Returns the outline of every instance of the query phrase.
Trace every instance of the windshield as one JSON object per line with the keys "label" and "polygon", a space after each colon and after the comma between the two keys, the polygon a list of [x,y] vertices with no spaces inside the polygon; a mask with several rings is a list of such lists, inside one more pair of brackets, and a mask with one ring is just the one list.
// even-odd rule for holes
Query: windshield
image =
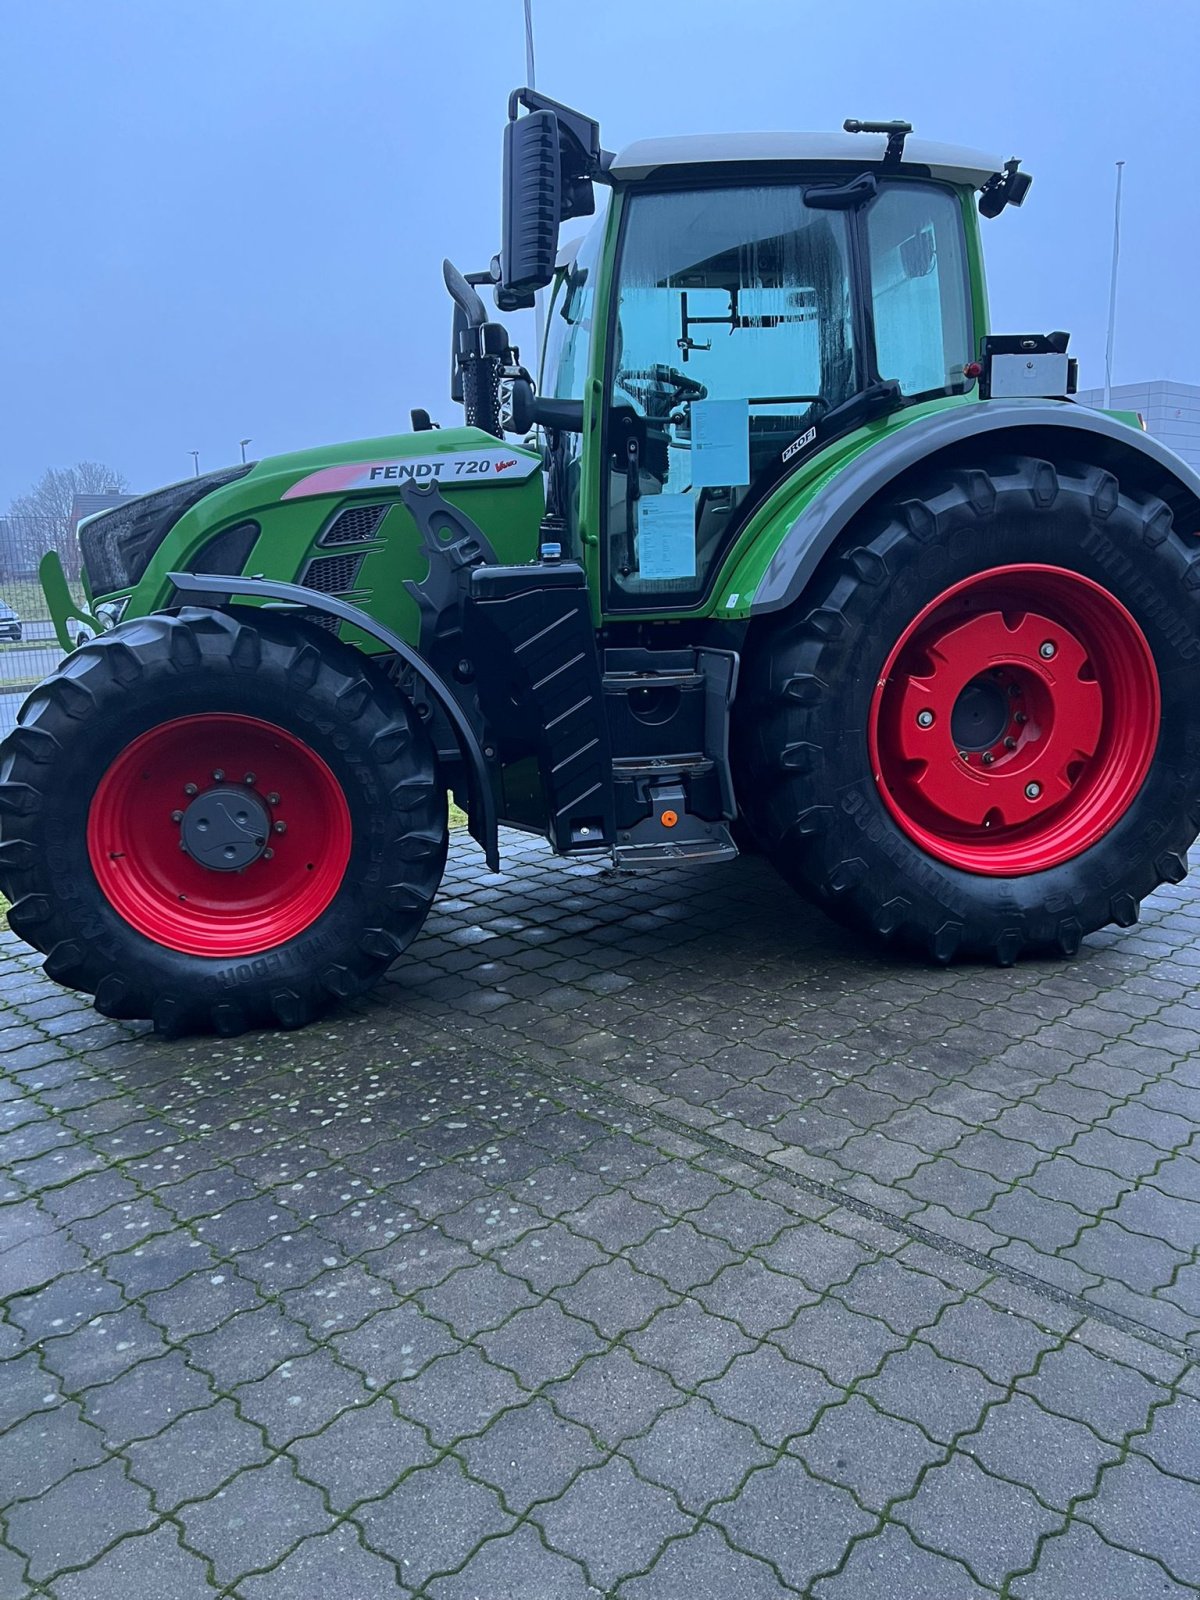
{"label": "windshield", "polygon": [[637,454],[610,449],[609,538],[611,583],[628,601],[646,591],[684,596],[700,590],[750,487],[822,415],[852,396],[858,386],[851,292],[849,225],[846,212],[806,208],[802,185],[765,185],[632,195],[629,202],[622,245],[610,403],[619,433],[622,407]]}

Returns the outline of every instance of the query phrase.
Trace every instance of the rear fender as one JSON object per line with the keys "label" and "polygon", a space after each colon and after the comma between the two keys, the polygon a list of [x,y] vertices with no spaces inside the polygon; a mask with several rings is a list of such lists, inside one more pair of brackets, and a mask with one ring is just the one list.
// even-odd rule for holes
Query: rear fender
{"label": "rear fender", "polygon": [[862,510],[916,467],[936,467],[940,458],[968,441],[979,441],[991,455],[1004,450],[1100,464],[1120,479],[1154,491],[1170,505],[1177,519],[1192,518],[1180,531],[1200,534],[1200,476],[1159,441],[1106,414],[1068,403],[1048,401],[992,400],[935,411],[893,431],[856,456],[813,496],[786,530],[754,592],[748,614],[758,616],[785,609],[799,599],[823,559]]}

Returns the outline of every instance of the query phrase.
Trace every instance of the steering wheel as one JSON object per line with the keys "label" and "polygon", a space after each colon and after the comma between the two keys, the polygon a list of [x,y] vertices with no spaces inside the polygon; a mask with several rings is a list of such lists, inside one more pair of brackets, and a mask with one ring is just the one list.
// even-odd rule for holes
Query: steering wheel
{"label": "steering wheel", "polygon": [[666,364],[657,363],[646,369],[619,369],[614,378],[615,385],[623,389],[645,407],[648,416],[664,420],[676,405],[689,401],[704,399],[708,393],[707,386]]}

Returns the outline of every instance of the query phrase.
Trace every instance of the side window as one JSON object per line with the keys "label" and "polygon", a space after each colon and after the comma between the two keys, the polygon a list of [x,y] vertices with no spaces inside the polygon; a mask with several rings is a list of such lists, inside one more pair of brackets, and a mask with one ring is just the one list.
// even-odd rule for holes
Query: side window
{"label": "side window", "polygon": [[[552,295],[548,308],[539,391],[552,399],[583,399],[589,363],[596,297],[596,281],[606,226],[607,194],[603,192],[597,197],[597,216]],[[575,434],[560,433],[550,465],[549,507],[563,518],[566,547],[574,555],[580,552],[579,534],[582,436]]]}
{"label": "side window", "polygon": [[898,381],[905,396],[964,390],[963,365],[973,359],[968,278],[965,263],[962,222],[957,198],[947,190],[921,185],[897,183],[884,187],[867,212],[866,220],[877,364],[881,378]]}

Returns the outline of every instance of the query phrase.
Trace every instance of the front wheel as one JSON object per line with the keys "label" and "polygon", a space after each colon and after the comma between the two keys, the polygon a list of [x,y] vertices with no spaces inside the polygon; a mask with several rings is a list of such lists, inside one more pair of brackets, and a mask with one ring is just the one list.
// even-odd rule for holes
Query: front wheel
{"label": "front wheel", "polygon": [[94,995],[98,1010],[118,1017],[150,1017],[164,1033],[211,1027],[228,1034],[256,1025],[295,1026],[366,987],[416,936],[441,879],[447,847],[446,800],[429,740],[409,706],[349,648],[276,618],[188,610],[132,621],[84,645],[26,700],[17,728],[0,747],[0,886],[12,901],[12,929],[45,953],[48,975]]}
{"label": "front wheel", "polygon": [[808,611],[785,619],[756,641],[743,702],[742,769],[756,830],[783,874],[841,920],[947,958],[985,954],[1008,964],[1024,951],[1074,952],[1084,934],[1110,923],[1132,924],[1142,898],[1163,881],[1180,881],[1200,822],[1200,707],[1194,689],[1200,650],[1200,560],[1173,528],[1170,510],[1156,497],[1125,492],[1106,471],[1019,459],[933,479],[911,499],[885,509],[821,574]]}

